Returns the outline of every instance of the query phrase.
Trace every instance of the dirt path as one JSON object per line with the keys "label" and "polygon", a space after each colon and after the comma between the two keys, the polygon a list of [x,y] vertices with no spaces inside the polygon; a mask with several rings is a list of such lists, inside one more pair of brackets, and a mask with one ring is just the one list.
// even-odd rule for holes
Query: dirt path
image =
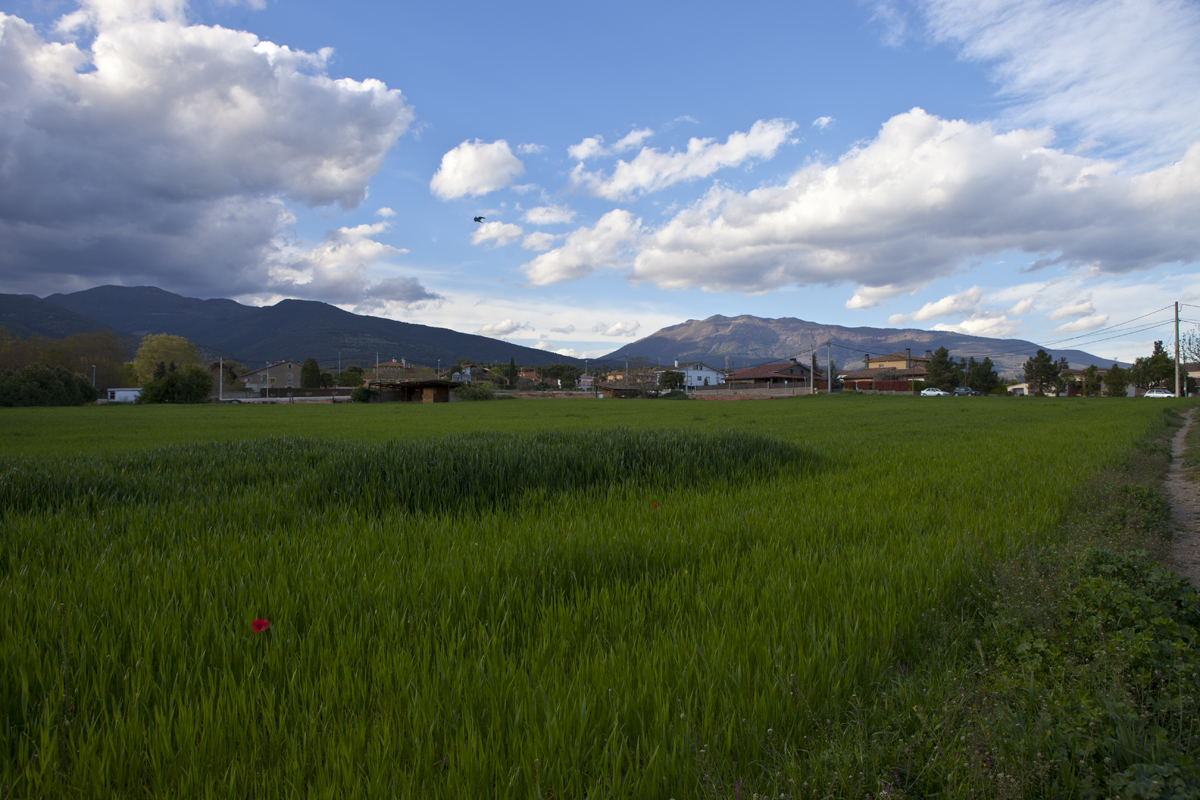
{"label": "dirt path", "polygon": [[1177,433],[1172,442],[1172,462],[1165,485],[1172,508],[1172,527],[1175,535],[1171,545],[1168,567],[1187,577],[1196,585],[1200,586],[1200,481],[1188,479],[1183,466],[1183,459],[1186,449],[1185,438],[1195,420],[1196,408],[1188,412],[1185,424]]}

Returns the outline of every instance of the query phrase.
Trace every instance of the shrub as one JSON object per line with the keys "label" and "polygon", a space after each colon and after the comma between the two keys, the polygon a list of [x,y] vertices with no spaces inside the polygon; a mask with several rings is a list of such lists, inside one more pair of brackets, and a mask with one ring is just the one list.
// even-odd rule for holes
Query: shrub
{"label": "shrub", "polygon": [[459,400],[466,401],[492,400],[497,399],[491,387],[480,385],[475,385],[463,384],[455,389],[455,394]]}
{"label": "shrub", "polygon": [[673,389],[665,394],[660,395],[660,399],[679,400],[688,400],[690,399],[686,392],[677,389]]}
{"label": "shrub", "polygon": [[353,402],[364,403],[372,401],[375,392],[364,386],[357,386],[350,394],[351,399]]}
{"label": "shrub", "polygon": [[188,364],[181,369],[169,371],[161,377],[151,381],[145,385],[137,400],[141,404],[172,403],[201,403],[206,401],[213,387],[213,377],[206,369]]}
{"label": "shrub", "polygon": [[80,405],[95,401],[98,395],[89,380],[62,367],[52,367],[36,364],[16,370],[10,370],[0,373],[0,406],[59,406]]}

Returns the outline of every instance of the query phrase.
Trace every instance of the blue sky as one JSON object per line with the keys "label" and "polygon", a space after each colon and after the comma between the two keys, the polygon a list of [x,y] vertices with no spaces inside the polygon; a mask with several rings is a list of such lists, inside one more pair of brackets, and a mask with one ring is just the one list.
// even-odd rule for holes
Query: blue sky
{"label": "blue sky", "polygon": [[151,284],[189,295],[269,303],[288,296],[324,300],[352,310],[494,336],[575,355],[598,356],[670,324],[717,314],[799,318],[848,325],[933,327],[1080,347],[1112,359],[1142,356],[1170,327],[1130,331],[1115,326],[1181,300],[1200,305],[1200,147],[1200,49],[1200,9],[1194,1],[1054,2],[1048,0],[750,4],[444,4],[146,0],[16,1],[0,16],[0,235],[12,245],[0,257],[0,290],[43,294],[109,283]]}

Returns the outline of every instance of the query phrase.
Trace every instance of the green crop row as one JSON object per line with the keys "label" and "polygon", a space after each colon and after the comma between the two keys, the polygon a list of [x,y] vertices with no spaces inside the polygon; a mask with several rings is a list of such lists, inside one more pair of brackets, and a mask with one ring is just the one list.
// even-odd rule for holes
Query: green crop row
{"label": "green crop row", "polygon": [[[1160,408],[1132,404],[986,401],[939,408],[908,398],[847,398],[844,403],[789,401],[748,404],[474,404],[468,408],[354,410],[355,418],[379,426],[407,414],[406,436],[374,442],[278,438],[145,449],[114,447],[107,456],[13,458],[6,462],[0,523],[0,738],[0,781],[13,796],[460,797],[685,797],[700,792],[705,755],[715,750],[753,783],[783,741],[795,744],[902,663],[919,661],[924,615],[959,598],[975,570],[1053,528],[1073,487],[1121,454],[1158,419]],[[452,412],[460,414],[456,436],[428,436]],[[178,409],[177,422],[213,418],[214,410]],[[263,634],[250,629],[258,617],[271,621]],[[235,423],[244,409],[217,409]]]}
{"label": "green crop row", "polygon": [[817,468],[817,459],[795,444],[747,433],[696,433],[683,437],[645,430],[618,429],[567,434],[556,432],[529,434],[480,433],[414,441],[352,444],[292,437],[168,447],[107,457],[0,460],[0,509],[8,515],[73,506],[91,510],[107,505],[192,505],[253,498],[256,493],[267,491],[276,503],[311,509],[350,503],[379,512],[396,507],[411,512],[467,512],[527,501],[528,496],[630,483],[659,490],[712,481],[761,479],[782,466],[793,471]]}

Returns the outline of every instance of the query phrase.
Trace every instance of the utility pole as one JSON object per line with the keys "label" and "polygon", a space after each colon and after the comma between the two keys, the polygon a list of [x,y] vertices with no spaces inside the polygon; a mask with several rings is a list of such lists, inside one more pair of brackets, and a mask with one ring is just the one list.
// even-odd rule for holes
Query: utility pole
{"label": "utility pole", "polygon": [[833,392],[832,364],[831,353],[831,341],[827,340],[826,344],[827,348],[827,385],[828,391],[831,395]]}
{"label": "utility pole", "polygon": [[1175,307],[1174,326],[1175,338],[1175,397],[1182,397],[1180,389],[1180,371],[1181,373],[1180,358],[1179,313],[1179,303],[1177,300],[1174,305]]}
{"label": "utility pole", "polygon": [[223,356],[219,358],[219,402],[223,401]]}
{"label": "utility pole", "polygon": [[338,362],[339,366],[338,369],[339,375],[342,371],[341,351],[339,351],[338,354]]}
{"label": "utility pole", "polygon": [[[96,365],[92,365],[93,372],[93,376],[92,380],[93,388],[95,388],[96,384]],[[1178,336],[1177,334],[1176,349],[1178,355]]]}

